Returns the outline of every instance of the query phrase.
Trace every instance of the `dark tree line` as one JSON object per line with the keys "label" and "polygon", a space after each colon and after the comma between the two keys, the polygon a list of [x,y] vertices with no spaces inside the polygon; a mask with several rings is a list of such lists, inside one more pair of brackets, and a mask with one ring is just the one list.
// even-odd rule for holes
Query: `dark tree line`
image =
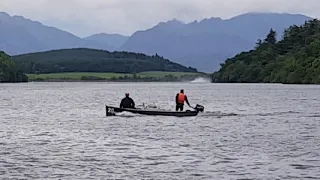
{"label": "dark tree line", "polygon": [[248,52],[243,52],[230,59],[227,59],[225,63],[221,64],[221,69],[212,75],[212,82],[225,82],[248,83],[269,83],[312,84],[320,84],[320,21],[315,19],[314,20],[306,21],[304,25],[298,26],[294,25],[285,30],[280,41],[277,41],[275,31],[271,29],[269,33],[265,39],[257,41],[255,49]]}
{"label": "dark tree line", "polygon": [[22,68],[25,73],[33,74],[38,73],[50,73],[73,72],[104,72],[127,73],[137,73],[147,71],[162,71],[185,72],[197,72],[197,70],[190,67],[186,67],[163,58],[157,55],[149,56],[140,53],[122,52],[111,52],[100,50],[81,48],[76,48],[74,49],[54,50],[45,52],[33,53],[15,56],[13,56],[13,60]]}
{"label": "dark tree line", "polygon": [[9,56],[2,51],[0,51],[0,83],[8,83],[23,82],[27,82],[28,80],[27,76],[24,74],[22,72],[11,59]]}

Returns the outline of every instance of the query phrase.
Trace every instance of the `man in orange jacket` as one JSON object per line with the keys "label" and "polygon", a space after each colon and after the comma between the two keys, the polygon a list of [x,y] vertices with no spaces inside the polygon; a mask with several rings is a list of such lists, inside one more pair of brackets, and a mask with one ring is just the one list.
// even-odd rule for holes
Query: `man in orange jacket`
{"label": "man in orange jacket", "polygon": [[183,111],[184,101],[186,101],[186,103],[187,103],[189,107],[191,107],[188,101],[187,97],[184,93],[184,90],[182,89],[181,88],[180,93],[179,92],[176,96],[176,110],[177,112],[180,108],[180,111]]}

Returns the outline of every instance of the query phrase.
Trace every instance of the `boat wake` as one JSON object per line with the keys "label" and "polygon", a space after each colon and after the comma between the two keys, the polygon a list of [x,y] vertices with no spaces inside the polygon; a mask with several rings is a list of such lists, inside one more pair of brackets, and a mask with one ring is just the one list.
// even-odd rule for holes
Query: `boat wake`
{"label": "boat wake", "polygon": [[199,115],[197,116],[206,117],[225,117],[234,116],[238,116],[238,114],[232,113],[225,113],[218,111],[207,112],[209,111],[203,113],[199,113]]}
{"label": "boat wake", "polygon": [[142,115],[129,112],[122,112],[118,113],[115,113],[115,116],[122,117],[137,117],[142,116]]}
{"label": "boat wake", "polygon": [[201,77],[197,78],[192,81],[189,82],[191,83],[210,83],[211,82],[209,78],[208,78]]}
{"label": "boat wake", "polygon": [[286,115],[284,116],[290,115],[294,115],[299,114],[302,112],[289,111],[286,111],[282,112],[262,112],[256,113],[250,114],[252,113],[244,114],[240,114],[240,116],[255,116],[264,117],[279,116]]}
{"label": "boat wake", "polygon": [[[213,112],[207,112],[199,113],[198,116],[201,117],[225,117],[234,116],[238,116],[238,114],[232,113],[224,113],[222,112],[217,111]],[[138,114],[127,112],[122,112],[120,113],[116,113],[116,116],[121,117],[137,117],[146,116],[144,115]]]}
{"label": "boat wake", "polygon": [[[243,113],[245,114],[240,113],[240,114],[230,112],[212,111],[205,111],[203,112],[199,112],[198,117],[214,117],[218,118],[236,116],[240,117],[255,116],[266,117],[275,116],[288,115],[301,114],[303,117],[303,113],[302,115],[301,112],[288,111],[286,112],[271,112],[259,113],[249,114]],[[116,113],[115,112],[115,116],[122,117],[142,117],[147,115],[133,113],[125,111],[124,112]],[[157,111],[164,111],[164,109],[162,109],[156,106],[152,107],[153,106],[148,106],[148,108],[142,108],[146,110]],[[310,114],[307,116],[304,117],[320,117],[320,114],[318,113],[314,113],[316,114]]]}

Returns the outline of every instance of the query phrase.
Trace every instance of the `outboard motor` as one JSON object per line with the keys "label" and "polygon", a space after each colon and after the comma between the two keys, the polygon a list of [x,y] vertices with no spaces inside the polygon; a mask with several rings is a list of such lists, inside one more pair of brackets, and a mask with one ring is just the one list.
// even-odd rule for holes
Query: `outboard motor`
{"label": "outboard motor", "polygon": [[204,110],[204,106],[197,104],[194,109],[198,111],[199,112],[203,112]]}

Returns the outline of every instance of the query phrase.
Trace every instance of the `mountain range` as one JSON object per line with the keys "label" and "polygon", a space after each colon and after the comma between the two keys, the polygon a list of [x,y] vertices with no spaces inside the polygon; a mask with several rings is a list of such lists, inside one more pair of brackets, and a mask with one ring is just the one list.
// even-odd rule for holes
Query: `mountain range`
{"label": "mountain range", "polygon": [[126,51],[143,53],[149,55],[153,55],[157,54],[180,64],[193,67],[205,72],[211,72],[217,70],[222,62],[240,52],[249,50],[253,48],[257,39],[264,39],[272,27],[280,36],[285,29],[292,25],[300,25],[313,18],[299,14],[277,13],[246,13],[229,19],[213,18],[185,23],[175,19],[165,22],[161,22],[152,28],[135,32],[130,37],[117,34],[109,34],[103,33],[95,34],[89,37],[81,38],[69,32],[61,30],[57,28],[44,25],[42,23],[25,18],[21,16],[11,16],[5,12],[0,12],[0,49],[11,55],[23,54],[28,53],[58,49],[79,48],[89,48],[106,50],[111,51]]}

